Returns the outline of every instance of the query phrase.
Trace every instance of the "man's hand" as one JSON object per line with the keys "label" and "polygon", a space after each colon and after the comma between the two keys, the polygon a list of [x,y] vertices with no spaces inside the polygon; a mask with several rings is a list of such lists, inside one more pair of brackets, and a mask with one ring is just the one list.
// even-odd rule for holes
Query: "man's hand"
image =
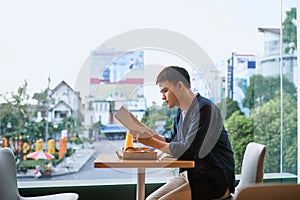
{"label": "man's hand", "polygon": [[153,137],[136,137],[136,139],[138,142],[147,146],[153,146]]}
{"label": "man's hand", "polygon": [[150,129],[148,128],[146,129],[141,132],[134,131],[130,130],[130,134],[133,135],[134,139],[136,139],[138,142],[148,146],[151,146],[151,142],[153,138],[153,136],[156,134]]}
{"label": "man's hand", "polygon": [[130,132],[133,136],[138,142],[147,146],[150,146],[154,148],[159,149],[169,154],[171,154],[168,143],[166,143],[165,138],[162,137],[157,134],[153,131],[151,129],[147,128],[140,132],[130,130]]}
{"label": "man's hand", "polygon": [[155,134],[151,129],[147,128],[148,129],[145,129],[139,132],[137,131],[130,130],[130,134],[133,135],[134,138],[149,138],[154,136]]}

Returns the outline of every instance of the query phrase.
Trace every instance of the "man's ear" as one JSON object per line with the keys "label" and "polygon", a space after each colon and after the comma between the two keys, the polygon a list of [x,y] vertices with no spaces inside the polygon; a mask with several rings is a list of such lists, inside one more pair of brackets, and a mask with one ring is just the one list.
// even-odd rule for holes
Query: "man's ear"
{"label": "man's ear", "polygon": [[177,84],[178,88],[181,90],[184,86],[183,82],[182,81],[178,81]]}

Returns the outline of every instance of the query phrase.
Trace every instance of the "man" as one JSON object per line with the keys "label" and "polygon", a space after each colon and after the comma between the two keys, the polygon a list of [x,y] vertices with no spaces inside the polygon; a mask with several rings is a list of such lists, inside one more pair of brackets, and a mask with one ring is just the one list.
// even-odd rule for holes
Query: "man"
{"label": "man", "polygon": [[145,145],[150,146],[172,155],[180,160],[195,160],[195,167],[190,169],[180,169],[179,175],[173,178],[160,188],[148,196],[147,200],[160,199],[185,199],[201,200],[220,199],[227,198],[234,190],[235,175],[234,174],[234,159],[228,135],[223,125],[222,118],[219,109],[208,99],[192,92],[190,84],[190,77],[187,71],[183,68],[175,66],[170,66],[163,69],[158,76],[156,83],[159,87],[164,101],[169,108],[178,107],[177,113],[174,119],[174,123],[170,138],[164,138],[148,128],[144,133],[130,132],[136,137],[137,141]]}

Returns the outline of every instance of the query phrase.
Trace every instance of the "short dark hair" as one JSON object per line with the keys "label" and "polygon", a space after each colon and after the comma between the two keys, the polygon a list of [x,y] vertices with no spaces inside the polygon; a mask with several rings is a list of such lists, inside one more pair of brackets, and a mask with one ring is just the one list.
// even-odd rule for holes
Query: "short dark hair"
{"label": "short dark hair", "polygon": [[175,66],[168,66],[161,71],[157,77],[156,84],[166,81],[169,81],[170,83],[177,84],[180,80],[187,88],[191,88],[190,78],[189,74],[186,69],[181,67]]}

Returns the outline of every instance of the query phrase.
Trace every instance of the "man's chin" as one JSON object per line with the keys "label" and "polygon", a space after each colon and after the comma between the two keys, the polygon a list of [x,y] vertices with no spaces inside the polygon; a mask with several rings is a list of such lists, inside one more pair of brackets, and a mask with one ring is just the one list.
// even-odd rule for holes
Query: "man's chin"
{"label": "man's chin", "polygon": [[175,106],[173,105],[171,105],[167,104],[167,107],[171,109]]}

